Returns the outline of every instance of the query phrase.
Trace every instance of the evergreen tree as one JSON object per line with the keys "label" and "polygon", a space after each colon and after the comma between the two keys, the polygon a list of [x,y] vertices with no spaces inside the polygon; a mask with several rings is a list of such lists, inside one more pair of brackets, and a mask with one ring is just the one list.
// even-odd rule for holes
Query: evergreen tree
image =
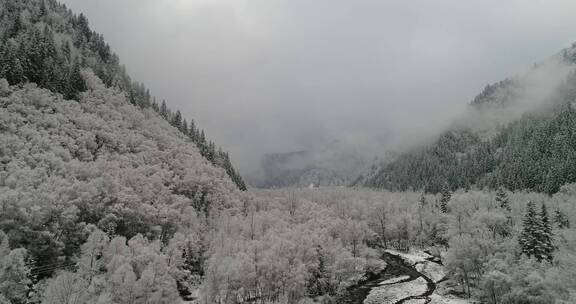
{"label": "evergreen tree", "polygon": [[527,212],[523,220],[523,229],[519,238],[519,242],[522,253],[528,256],[534,257],[539,261],[546,260],[551,261],[553,257],[552,254],[554,250],[552,230],[549,220],[546,207],[543,203],[542,205],[540,214],[537,213],[533,202],[529,202],[527,206]]}
{"label": "evergreen tree", "polygon": [[511,211],[511,207],[510,206],[508,197],[503,187],[499,187],[496,193],[496,202],[499,203],[500,208],[505,210],[507,211]]}
{"label": "evergreen tree", "polygon": [[197,145],[202,155],[205,156],[206,154],[207,145],[206,144],[206,139],[205,135],[204,130],[201,130],[199,135],[198,138]]}
{"label": "evergreen tree", "polygon": [[561,229],[564,228],[570,228],[570,225],[568,217],[559,209],[556,209],[554,213],[554,223],[556,223],[557,227]]}
{"label": "evergreen tree", "polygon": [[183,119],[181,125],[179,129],[184,135],[188,135],[188,123],[186,119]]}
{"label": "evergreen tree", "polygon": [[539,260],[545,260],[552,261],[552,254],[554,250],[552,229],[547,210],[546,205],[542,203],[540,215],[540,220],[539,224],[540,226],[538,230],[538,239],[540,252],[540,256]]}
{"label": "evergreen tree", "polygon": [[160,107],[160,114],[164,119],[168,120],[169,114],[168,116],[168,111],[167,107],[166,102],[167,101],[163,100]]}
{"label": "evergreen tree", "polygon": [[190,137],[193,142],[196,142],[196,128],[194,120],[192,119],[189,124],[188,132],[188,136]]}
{"label": "evergreen tree", "polygon": [[171,123],[171,125],[179,129],[180,131],[182,124],[182,116],[180,111],[178,109],[175,114],[172,118]]}
{"label": "evergreen tree", "polygon": [[522,222],[523,228],[519,238],[519,244],[521,248],[522,253],[528,256],[534,256],[538,258],[539,254],[537,246],[538,246],[538,242],[537,238],[539,225],[540,227],[538,216],[535,209],[534,203],[530,201],[527,205],[527,209],[526,213]]}
{"label": "evergreen tree", "polygon": [[155,98],[154,97],[152,104],[152,109],[157,113],[161,112],[160,111],[159,105],[158,104]]}
{"label": "evergreen tree", "polygon": [[443,188],[442,187],[440,202],[440,209],[442,213],[447,213],[448,211],[447,203],[451,200],[451,193],[448,184],[445,184]]}
{"label": "evergreen tree", "polygon": [[85,91],[86,89],[85,83],[81,75],[81,66],[79,60],[75,60],[69,78],[68,85],[68,89],[65,96],[69,99],[78,99],[79,93]]}

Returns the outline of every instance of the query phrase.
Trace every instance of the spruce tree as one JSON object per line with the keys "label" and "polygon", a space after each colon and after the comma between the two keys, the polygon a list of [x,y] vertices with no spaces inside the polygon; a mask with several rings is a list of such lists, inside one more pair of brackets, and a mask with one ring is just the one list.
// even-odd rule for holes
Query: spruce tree
{"label": "spruce tree", "polygon": [[559,209],[556,209],[554,213],[554,223],[556,223],[557,227],[561,229],[564,228],[569,228],[570,226],[568,217]]}
{"label": "spruce tree", "polygon": [[499,203],[500,208],[505,210],[507,211],[511,211],[511,207],[510,206],[508,197],[505,191],[502,187],[499,187],[496,193],[496,202]]}
{"label": "spruce tree", "polygon": [[532,256],[538,257],[538,245],[537,236],[538,232],[539,222],[538,216],[535,210],[534,202],[528,202],[527,207],[526,213],[522,222],[523,228],[519,238],[519,244],[521,248],[521,252],[529,257]]}
{"label": "spruce tree", "polygon": [[551,261],[553,257],[552,254],[554,250],[552,230],[548,216],[547,210],[545,204],[542,205],[540,214],[537,213],[533,202],[529,202],[527,206],[527,212],[523,220],[523,229],[519,239],[519,243],[521,248],[522,253],[530,257],[534,257],[539,261],[546,260]]}
{"label": "spruce tree", "polygon": [[166,121],[168,118],[168,111],[167,107],[166,102],[167,101],[163,100],[160,107],[160,114]]}
{"label": "spruce tree", "polygon": [[179,129],[181,129],[182,121],[182,116],[180,111],[178,109],[175,114],[172,118],[171,123],[171,125]]}
{"label": "spruce tree", "polygon": [[160,111],[159,105],[158,104],[155,98],[154,99],[152,103],[152,109],[157,113],[161,112]]}
{"label": "spruce tree", "polygon": [[190,122],[188,130],[188,135],[194,143],[197,139],[196,136],[196,128],[194,120],[192,119]]}
{"label": "spruce tree", "polygon": [[449,188],[447,184],[445,184],[443,188],[442,187],[440,202],[440,209],[442,213],[447,213],[448,211],[447,203],[451,200],[451,193]]}
{"label": "spruce tree", "polygon": [[552,261],[552,254],[554,250],[553,239],[553,235],[551,225],[548,214],[547,209],[545,204],[542,204],[541,208],[539,225],[538,234],[537,236],[539,245],[538,245],[540,252],[540,258],[537,260],[545,260]]}
{"label": "spruce tree", "polygon": [[188,124],[186,119],[183,119],[179,129],[183,134],[188,135]]}

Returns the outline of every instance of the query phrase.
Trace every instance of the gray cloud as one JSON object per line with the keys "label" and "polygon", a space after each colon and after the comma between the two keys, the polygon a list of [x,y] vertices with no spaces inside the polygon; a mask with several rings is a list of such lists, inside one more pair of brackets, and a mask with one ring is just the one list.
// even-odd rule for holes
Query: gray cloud
{"label": "gray cloud", "polygon": [[182,109],[186,117],[194,117],[211,137],[230,152],[242,172],[249,172],[263,153],[295,151],[337,139],[354,139],[355,144],[378,139],[411,142],[433,134],[455,117],[484,85],[526,70],[534,62],[544,59],[575,40],[576,20],[572,14],[576,9],[576,2],[570,0],[532,1],[471,1],[451,0],[439,1],[417,0],[410,1],[344,0],[63,0],[69,7],[88,16],[93,28],[104,35],[134,78],[145,83],[156,96],[167,99],[172,107]]}

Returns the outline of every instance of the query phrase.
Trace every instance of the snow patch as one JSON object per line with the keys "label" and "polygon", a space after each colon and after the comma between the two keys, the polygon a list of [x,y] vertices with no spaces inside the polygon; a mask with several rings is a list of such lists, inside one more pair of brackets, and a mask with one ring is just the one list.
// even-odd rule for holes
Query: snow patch
{"label": "snow patch", "polygon": [[402,303],[409,304],[425,304],[427,303],[427,299],[412,299],[408,300]]}
{"label": "snow patch", "polygon": [[379,285],[387,285],[392,284],[409,279],[411,277],[407,275],[402,275],[404,276],[401,276],[389,279],[381,282]]}
{"label": "snow patch", "polygon": [[384,251],[390,254],[398,256],[404,260],[404,262],[413,266],[417,264],[429,262],[428,261],[427,259],[432,257],[432,256],[421,251],[411,251],[407,253],[400,252],[395,250],[388,249]]}
{"label": "snow patch", "polygon": [[442,280],[446,277],[446,273],[444,267],[441,265],[435,263],[429,262],[428,263],[422,264],[421,270],[417,270],[420,272],[424,275],[431,279],[434,283],[437,283]]}
{"label": "snow patch", "polygon": [[430,296],[431,301],[430,304],[471,304],[475,302],[465,299],[458,298],[451,296],[444,296],[436,294],[434,294]]}
{"label": "snow patch", "polygon": [[423,278],[419,278],[412,281],[391,285],[381,286],[376,288],[371,291],[363,303],[366,304],[371,304],[394,303],[411,296],[418,296],[424,294],[427,290],[427,282]]}

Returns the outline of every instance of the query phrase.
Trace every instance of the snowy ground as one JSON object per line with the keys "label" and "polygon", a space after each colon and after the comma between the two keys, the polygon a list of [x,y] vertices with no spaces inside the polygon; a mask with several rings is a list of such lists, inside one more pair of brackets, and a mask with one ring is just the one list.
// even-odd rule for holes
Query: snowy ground
{"label": "snowy ground", "polygon": [[379,285],[388,285],[398,283],[398,282],[406,280],[410,278],[410,276],[406,275],[405,276],[401,276],[386,280],[381,282]]}
{"label": "snowy ground", "polygon": [[389,253],[394,255],[399,256],[407,263],[413,266],[420,263],[424,263],[428,262],[427,259],[431,257],[430,255],[425,253],[421,251],[411,251],[407,253],[402,252],[390,249],[384,250]]}
{"label": "snowy ground", "polygon": [[469,304],[474,303],[473,301],[466,299],[457,298],[453,296],[442,296],[435,293],[434,294],[430,296],[431,301],[430,304]]}
{"label": "snowy ground", "polygon": [[427,282],[422,278],[418,278],[418,279],[404,283],[400,283],[393,285],[381,286],[373,289],[368,296],[364,301],[364,304],[372,304],[395,303],[400,300],[411,296],[420,295],[425,293],[427,289]]}
{"label": "snowy ground", "polygon": [[427,300],[425,299],[411,299],[406,301],[405,301],[402,303],[409,304],[427,304]]}
{"label": "snowy ground", "polygon": [[432,262],[427,262],[422,264],[416,265],[416,269],[424,275],[431,279],[434,283],[437,283],[442,280],[446,277],[446,273],[443,266]]}
{"label": "snowy ground", "polygon": [[[373,290],[363,303],[368,304],[374,304],[395,303],[410,296],[416,296],[424,294],[427,289],[426,280],[421,277],[416,280],[403,283],[393,284],[407,278],[407,276],[401,276],[393,278],[381,283],[381,286]],[[442,281],[447,276],[443,266],[429,260],[432,256],[421,251],[413,251],[406,253],[393,250],[385,250],[389,253],[401,257],[405,263],[411,265],[420,273],[431,280],[435,283]],[[429,298],[430,302],[425,299],[410,299],[402,303],[417,304],[425,303],[436,304],[467,304],[476,303],[475,301],[456,297],[452,295],[447,295],[444,284],[437,284],[433,293]],[[387,283],[393,285],[383,285]]]}

